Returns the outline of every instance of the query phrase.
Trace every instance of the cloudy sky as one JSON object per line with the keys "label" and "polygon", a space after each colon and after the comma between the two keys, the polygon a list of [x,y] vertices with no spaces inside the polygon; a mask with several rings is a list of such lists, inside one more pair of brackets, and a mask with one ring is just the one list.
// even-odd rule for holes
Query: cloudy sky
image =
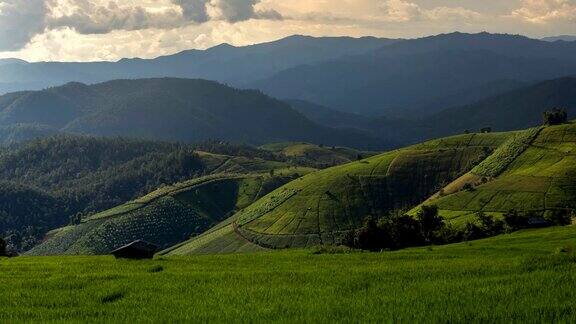
{"label": "cloudy sky", "polygon": [[17,57],[33,61],[44,60],[75,61],[116,60],[123,57],[155,57],[193,48],[202,49],[225,42],[235,45],[245,45],[273,40],[294,34],[321,36],[373,36],[397,38],[409,38],[455,31],[470,32],[484,31],[519,34],[536,37],[576,33],[576,0],[0,0],[0,57]]}

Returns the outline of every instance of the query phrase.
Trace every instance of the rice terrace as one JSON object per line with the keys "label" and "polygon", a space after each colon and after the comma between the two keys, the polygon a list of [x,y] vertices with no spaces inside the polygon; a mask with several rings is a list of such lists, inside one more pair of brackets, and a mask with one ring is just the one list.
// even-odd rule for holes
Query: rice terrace
{"label": "rice terrace", "polygon": [[0,323],[576,323],[576,29],[576,0],[433,1],[413,0],[288,1],[272,0],[169,0],[147,1],[91,0],[0,0]]}

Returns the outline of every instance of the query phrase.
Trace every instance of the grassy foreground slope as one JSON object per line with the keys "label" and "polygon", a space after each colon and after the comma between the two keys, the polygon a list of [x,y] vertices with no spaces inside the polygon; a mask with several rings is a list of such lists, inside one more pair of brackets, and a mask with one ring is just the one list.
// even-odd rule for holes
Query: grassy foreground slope
{"label": "grassy foreground slope", "polygon": [[494,133],[496,134],[470,134],[441,139],[372,157],[361,161],[320,171],[301,178],[271,193],[239,213],[232,225],[241,237],[264,247],[282,248],[287,247],[303,247],[321,244],[337,244],[345,232],[358,227],[367,215],[382,216],[395,209],[414,206],[442,187],[470,170],[488,156],[508,138],[510,134]]}
{"label": "grassy foreground slope", "polygon": [[43,243],[29,251],[28,255],[81,254],[105,254],[134,240],[143,239],[165,248],[179,243],[194,235],[198,235],[227,218],[236,211],[247,206],[266,193],[278,187],[291,178],[272,178],[262,175],[215,175],[192,180],[159,189],[145,196],[112,209],[94,215],[84,220],[79,224],[58,229],[51,232]]}
{"label": "grassy foreground slope", "polygon": [[317,255],[307,251],[289,251],[252,254],[200,256],[192,258],[161,258],[151,261],[136,262],[115,260],[111,257],[68,257],[0,259],[0,322],[98,321],[105,322],[210,322],[344,322],[572,322],[576,316],[573,302],[576,297],[576,255],[567,252],[576,245],[576,227],[569,226],[518,232],[475,242],[429,248],[408,249],[396,252]]}
{"label": "grassy foreground slope", "polygon": [[[491,156],[476,167],[467,175],[459,180],[459,185],[451,184],[442,196],[435,196],[426,203],[439,205],[441,215],[463,222],[476,212],[481,211],[489,214],[500,215],[512,209],[520,211],[530,211],[540,215],[547,210],[576,208],[576,128],[576,124],[570,123],[565,125],[542,128],[536,128],[517,133]],[[472,183],[475,187],[471,190],[458,190],[465,183]]]}

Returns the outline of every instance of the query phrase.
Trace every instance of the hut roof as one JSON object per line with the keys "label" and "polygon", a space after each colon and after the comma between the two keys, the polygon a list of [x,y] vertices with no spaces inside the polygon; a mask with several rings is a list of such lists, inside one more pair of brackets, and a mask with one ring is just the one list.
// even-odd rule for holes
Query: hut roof
{"label": "hut roof", "polygon": [[142,240],[138,240],[123,246],[111,252],[111,253],[117,257],[134,258],[147,258],[152,257],[155,252],[160,248],[156,245]]}

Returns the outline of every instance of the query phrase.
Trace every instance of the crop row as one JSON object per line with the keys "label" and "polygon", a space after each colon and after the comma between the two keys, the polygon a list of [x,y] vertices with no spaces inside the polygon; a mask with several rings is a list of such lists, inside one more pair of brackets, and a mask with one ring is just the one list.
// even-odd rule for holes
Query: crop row
{"label": "crop row", "polygon": [[536,138],[542,129],[543,128],[533,128],[528,130],[515,133],[491,155],[475,167],[472,171],[475,175],[486,177],[496,177],[506,170],[507,167],[519,156],[525,151]]}

